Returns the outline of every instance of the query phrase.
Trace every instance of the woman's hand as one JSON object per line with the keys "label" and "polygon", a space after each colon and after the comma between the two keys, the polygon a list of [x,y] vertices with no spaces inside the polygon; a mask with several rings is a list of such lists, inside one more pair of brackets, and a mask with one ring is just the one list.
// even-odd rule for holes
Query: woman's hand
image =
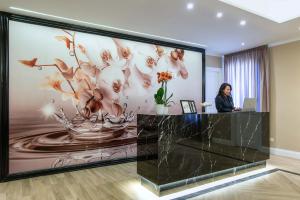
{"label": "woman's hand", "polygon": [[235,107],[233,111],[241,111],[242,109],[238,107]]}

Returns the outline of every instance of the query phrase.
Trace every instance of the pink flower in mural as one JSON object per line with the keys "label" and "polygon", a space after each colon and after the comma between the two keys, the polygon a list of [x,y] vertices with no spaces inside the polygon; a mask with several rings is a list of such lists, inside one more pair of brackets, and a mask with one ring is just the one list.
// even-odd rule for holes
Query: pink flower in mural
{"label": "pink flower in mural", "polygon": [[134,70],[137,76],[137,79],[141,81],[142,86],[146,89],[147,89],[151,86],[152,82],[152,76],[148,74],[142,72],[136,67],[134,67]]}
{"label": "pink flower in mural", "polygon": [[177,49],[174,51],[176,51],[178,55],[178,59],[182,61],[183,61],[184,54],[184,50],[182,49]]}
{"label": "pink flower in mural", "polygon": [[174,61],[180,60],[183,61],[184,54],[184,50],[182,49],[176,49],[172,51],[171,52],[171,59]]}
{"label": "pink flower in mural", "polygon": [[126,46],[124,46],[120,39],[114,38],[113,40],[115,43],[117,47],[117,49],[118,55],[120,59],[124,59],[128,60],[132,58],[132,54],[130,48]]}
{"label": "pink flower in mural", "polygon": [[37,59],[38,58],[34,58],[31,60],[19,60],[19,62],[29,67],[34,67],[36,65]]}
{"label": "pink flower in mural", "polygon": [[108,65],[109,65],[110,61],[111,63],[112,58],[111,54],[109,50],[105,50],[101,53],[100,57],[101,56],[102,61]]}
{"label": "pink flower in mural", "polygon": [[59,74],[57,73],[54,74],[46,77],[46,82],[43,86],[46,88],[53,89],[56,91],[63,93],[64,93],[64,92],[61,85],[63,82],[63,80],[61,79]]}
{"label": "pink flower in mural", "polygon": [[151,68],[152,68],[158,64],[156,62],[155,59],[150,56],[148,56],[146,60],[146,65]]}
{"label": "pink flower in mural", "polygon": [[123,46],[121,49],[120,47],[120,55],[122,55],[122,58],[127,59],[129,59],[131,55],[131,52],[129,48],[127,47],[124,48]]}
{"label": "pink flower in mural", "polygon": [[159,57],[162,57],[164,54],[164,49],[160,46],[156,45],[156,51]]}
{"label": "pink flower in mural", "polygon": [[111,87],[113,87],[113,91],[116,93],[119,93],[121,89],[121,87],[122,85],[120,80],[117,80],[113,82],[113,86]]}
{"label": "pink flower in mural", "polygon": [[174,68],[178,70],[178,75],[182,77],[183,79],[187,79],[188,77],[188,72],[184,64],[184,50],[182,49],[176,49],[172,51],[171,50],[170,57],[170,62]]}
{"label": "pink flower in mural", "polygon": [[71,48],[71,44],[72,42],[68,37],[64,36],[56,36],[56,39],[60,41],[64,41],[67,48],[70,49]]}

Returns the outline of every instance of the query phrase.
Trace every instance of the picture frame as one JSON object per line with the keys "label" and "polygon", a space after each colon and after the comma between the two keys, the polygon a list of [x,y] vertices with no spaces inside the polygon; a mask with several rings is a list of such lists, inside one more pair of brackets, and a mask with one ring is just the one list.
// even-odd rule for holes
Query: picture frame
{"label": "picture frame", "polygon": [[12,22],[24,22],[23,23],[48,27],[63,29],[95,35],[104,36],[151,44],[174,48],[181,48],[185,50],[189,50],[202,53],[202,101],[205,101],[205,49],[182,44],[147,38],[145,37],[110,31],[69,23],[46,19],[44,19],[0,11],[0,37],[0,58],[1,56],[0,63],[1,69],[0,75],[3,80],[1,94],[1,103],[0,122],[3,134],[1,134],[0,141],[0,181],[9,181],[19,179],[65,172],[96,167],[104,166],[136,161],[138,156],[116,159],[115,160],[99,161],[91,163],[85,163],[61,167],[40,169],[15,173],[9,173],[9,112],[9,62],[9,23]]}
{"label": "picture frame", "polygon": [[192,100],[180,100],[180,102],[182,109],[183,114],[195,114],[197,113],[197,109],[194,101]]}

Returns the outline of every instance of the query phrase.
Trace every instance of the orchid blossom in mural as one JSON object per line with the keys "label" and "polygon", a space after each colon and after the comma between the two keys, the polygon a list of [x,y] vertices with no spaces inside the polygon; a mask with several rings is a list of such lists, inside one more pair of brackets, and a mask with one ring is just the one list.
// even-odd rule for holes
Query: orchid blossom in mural
{"label": "orchid blossom in mural", "polygon": [[[45,77],[45,81],[42,85],[43,88],[52,90],[60,94],[64,100],[71,100],[77,115],[70,121],[64,113],[62,108],[54,113],[55,117],[68,128],[74,128],[72,121],[78,120],[82,123],[91,122],[95,123],[105,120],[113,124],[122,124],[127,123],[133,120],[136,111],[126,112],[127,104],[121,102],[121,97],[128,95],[129,89],[138,91],[137,88],[147,91],[149,88],[153,87],[156,82],[156,75],[159,71],[158,66],[171,66],[172,70],[180,77],[184,79],[188,78],[188,72],[184,64],[184,49],[175,49],[168,53],[163,47],[156,45],[149,45],[151,49],[152,54],[146,53],[128,47],[122,39],[112,38],[114,46],[108,48],[103,48],[97,56],[97,60],[93,59],[95,52],[88,49],[84,43],[77,43],[76,36],[76,32],[72,32],[63,30],[64,34],[55,37],[58,41],[63,43],[70,56],[75,59],[75,65],[68,64],[63,58],[53,58],[53,62],[49,63],[42,63],[39,58],[34,58],[30,60],[19,60],[20,63],[30,68],[36,68],[41,70],[44,68],[55,68],[56,72]],[[111,51],[116,51],[118,55],[113,55]]]}

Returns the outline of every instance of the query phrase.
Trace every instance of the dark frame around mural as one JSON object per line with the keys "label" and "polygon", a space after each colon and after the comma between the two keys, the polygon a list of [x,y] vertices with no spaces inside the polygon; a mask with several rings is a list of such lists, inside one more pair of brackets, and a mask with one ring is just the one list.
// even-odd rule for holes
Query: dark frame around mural
{"label": "dark frame around mural", "polygon": [[77,170],[95,167],[104,166],[122,163],[135,161],[137,157],[130,158],[107,161],[103,161],[94,163],[89,163],[65,167],[39,170],[9,175],[8,169],[9,167],[9,96],[9,25],[9,20],[20,22],[56,28],[64,29],[97,35],[106,36],[129,40],[133,41],[159,45],[168,47],[185,49],[186,50],[194,51],[202,53],[202,103],[205,99],[205,49],[186,45],[179,44],[136,36],[93,28],[61,22],[14,14],[0,11],[0,75],[1,79],[0,84],[0,94],[1,98],[0,115],[1,116],[0,123],[1,128],[0,143],[0,181],[7,181],[38,176]]}

